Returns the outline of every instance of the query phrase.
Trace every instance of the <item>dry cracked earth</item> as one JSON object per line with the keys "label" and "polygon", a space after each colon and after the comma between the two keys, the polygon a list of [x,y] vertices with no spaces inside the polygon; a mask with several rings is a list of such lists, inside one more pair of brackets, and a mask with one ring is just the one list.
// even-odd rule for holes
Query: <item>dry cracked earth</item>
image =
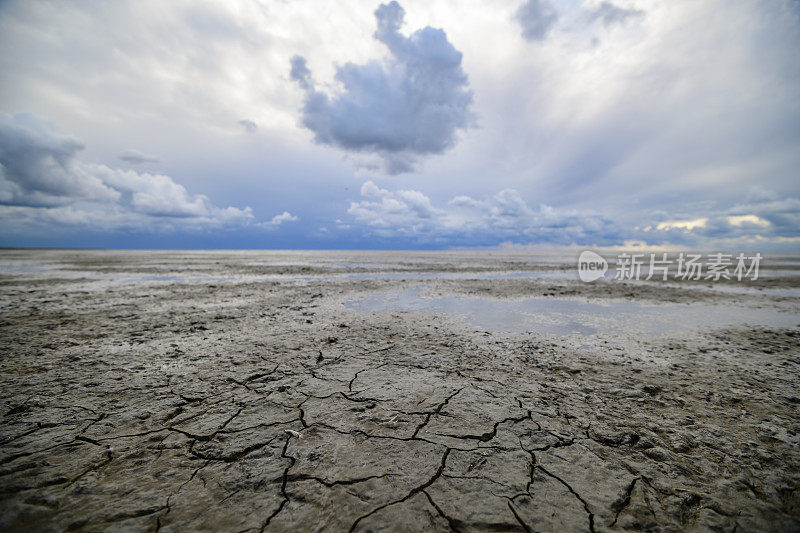
{"label": "dry cracked earth", "polygon": [[[503,299],[536,298],[695,303],[779,310],[797,316],[797,278],[765,279],[750,293],[696,290],[692,285],[608,282],[584,286],[568,276],[479,278],[475,273],[566,269],[523,258],[450,254],[331,256],[325,254],[5,251],[0,256],[6,268],[0,280],[0,528],[4,531],[622,531],[799,531],[800,348],[798,327],[732,325],[659,336],[622,335],[560,336],[528,332],[485,331],[460,317],[431,310],[364,312],[344,304],[371,295],[421,286],[430,293]],[[428,272],[459,275],[426,278]]]}

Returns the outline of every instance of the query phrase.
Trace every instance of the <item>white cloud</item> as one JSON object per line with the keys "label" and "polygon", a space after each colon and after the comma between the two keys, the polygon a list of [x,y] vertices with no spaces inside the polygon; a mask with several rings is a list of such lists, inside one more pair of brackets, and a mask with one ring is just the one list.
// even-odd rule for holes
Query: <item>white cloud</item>
{"label": "white cloud", "polygon": [[361,187],[361,195],[370,199],[351,203],[348,212],[360,223],[375,229],[382,235],[401,234],[421,234],[434,230],[438,225],[441,212],[433,209],[429,199],[420,192],[412,190],[401,190],[394,192],[379,188],[372,181],[368,181]]}
{"label": "white cloud", "polygon": [[656,230],[662,230],[681,229],[692,230],[696,228],[702,228],[706,227],[708,220],[707,216],[706,218],[698,218],[690,220],[673,220],[657,223]]}
{"label": "white cloud", "polygon": [[732,225],[738,227],[746,225],[754,225],[764,227],[768,227],[770,224],[770,222],[755,215],[736,215],[727,217],[728,222]]}
{"label": "white cloud", "polygon": [[465,196],[456,196],[443,207],[436,207],[427,196],[417,190],[402,190],[390,191],[379,187],[369,180],[361,187],[361,195],[368,199],[351,203],[347,212],[366,230],[380,236],[414,236],[423,241],[446,238],[465,239],[488,239],[497,242],[501,239],[514,238],[526,241],[540,239],[549,242],[570,242],[583,239],[603,240],[602,229],[611,234],[611,222],[604,217],[590,213],[584,214],[543,205],[536,209],[530,207],[516,190],[505,189],[490,197],[480,200]]}
{"label": "white cloud", "polygon": [[277,227],[284,223],[298,221],[299,217],[293,215],[287,211],[285,211],[282,213],[274,216],[270,221],[258,224],[259,226],[268,229]]}

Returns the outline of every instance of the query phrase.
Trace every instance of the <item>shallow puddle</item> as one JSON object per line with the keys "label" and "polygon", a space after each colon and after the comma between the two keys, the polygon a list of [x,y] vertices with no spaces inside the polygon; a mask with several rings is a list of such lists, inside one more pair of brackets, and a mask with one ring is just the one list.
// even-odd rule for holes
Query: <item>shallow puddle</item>
{"label": "shallow puddle", "polygon": [[662,335],[707,327],[748,324],[753,326],[796,327],[800,324],[800,309],[788,306],[786,311],[729,306],[674,304],[650,305],[628,300],[615,300],[596,302],[550,298],[530,298],[509,300],[459,296],[423,297],[421,288],[413,288],[401,292],[385,293],[345,303],[346,307],[363,312],[404,311],[422,311],[455,315],[481,329],[500,332],[534,332],[561,336],[602,334],[611,335]]}

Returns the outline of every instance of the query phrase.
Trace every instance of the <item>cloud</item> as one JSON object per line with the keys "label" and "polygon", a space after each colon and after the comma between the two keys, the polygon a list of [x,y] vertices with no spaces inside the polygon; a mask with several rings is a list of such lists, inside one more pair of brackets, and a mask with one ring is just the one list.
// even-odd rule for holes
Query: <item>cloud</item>
{"label": "cloud", "polygon": [[775,248],[784,243],[800,243],[800,199],[788,197],[777,201],[774,192],[761,188],[754,188],[746,203],[694,213],[694,217],[690,218],[667,220],[660,220],[664,215],[659,213],[654,215],[656,222],[643,228],[638,236],[650,242],[665,242],[705,248],[740,248],[744,246],[759,246],[770,245]]}
{"label": "cloud", "polygon": [[217,207],[204,195],[193,195],[169,176],[113,168],[100,164],[84,163],[76,157],[84,145],[74,138],[58,134],[51,123],[32,115],[22,114],[13,115],[0,114],[0,217],[5,225],[13,226],[58,224],[62,225],[97,226],[107,229],[124,227],[145,228],[174,227],[194,228],[249,224],[253,218],[251,208]]}
{"label": "cloud", "polygon": [[727,210],[724,214],[728,219],[729,225],[738,227],[742,231],[756,232],[765,236],[788,237],[800,237],[800,199],[793,197],[780,198],[772,191],[761,189],[763,195],[758,199],[750,198],[748,202],[743,204],[738,204]]}
{"label": "cloud", "polygon": [[[547,0],[527,0],[515,11],[515,18],[522,27],[522,36],[529,41],[544,41],[559,22],[561,15],[554,4]],[[623,24],[629,20],[644,17],[644,11],[633,8],[622,8],[608,1],[603,1],[599,4],[594,6],[584,6],[580,9],[584,12],[576,20],[582,20],[582,25],[590,24],[599,20],[603,26],[608,27],[619,24]],[[592,42],[598,42],[596,36]]]}
{"label": "cloud", "polygon": [[469,109],[473,98],[468,79],[461,66],[462,55],[448,40],[445,31],[428,26],[406,37],[400,33],[405,10],[395,1],[381,5],[375,12],[378,27],[373,36],[388,48],[390,55],[385,61],[371,61],[362,65],[347,63],[337,67],[335,77],[344,90],[333,95],[318,89],[304,57],[294,56],[291,61],[291,76],[305,92],[301,123],[314,133],[316,142],[340,148],[351,154],[376,154],[380,159],[382,170],[390,174],[412,171],[419,156],[442,153],[455,145],[457,133],[471,125],[472,116]]}
{"label": "cloud", "polygon": [[467,196],[456,196],[444,206],[436,207],[427,196],[416,190],[388,191],[369,181],[361,187],[361,194],[366,200],[351,203],[347,212],[366,231],[382,237],[415,237],[420,243],[445,239],[449,242],[465,244],[497,244],[509,239],[527,242],[546,242],[565,243],[584,241],[607,243],[614,239],[614,225],[610,219],[596,214],[557,209],[546,205],[531,208],[515,189],[505,189],[488,198],[477,199]]}
{"label": "cloud", "polygon": [[133,165],[148,164],[152,164],[159,163],[159,159],[155,156],[144,154],[136,150],[127,150],[118,156],[119,159]]}
{"label": "cloud", "polygon": [[750,214],[752,215],[734,215],[728,217],[728,221],[731,225],[736,226],[740,226],[751,225],[763,227],[770,227],[770,222],[760,217]]}
{"label": "cloud", "polygon": [[[431,206],[478,228],[470,239],[454,232],[453,245],[493,239],[477,207],[505,188],[516,190],[533,213],[542,203],[553,206],[554,215],[603,213],[615,222],[608,225],[608,241],[623,236],[653,243],[730,238],[794,239],[800,226],[790,200],[800,198],[800,99],[800,77],[795,52],[800,46],[796,2],[607,0],[616,7],[643,10],[646,18],[587,20],[605,0],[551,1],[560,18],[536,46],[524,40],[515,13],[526,0],[493,3],[438,0],[414,4],[400,1],[408,12],[397,34],[406,40],[426,25],[445,29],[448,43],[463,54],[461,66],[476,97],[469,108],[481,122],[442,156],[425,158],[412,150],[387,152],[396,169],[417,165],[421,173],[403,178],[401,189],[419,190],[430,198]],[[138,217],[146,227],[213,223],[196,216],[152,216],[132,209],[133,193],[120,193],[79,160],[157,173],[155,167],[136,167],[116,159],[122,148],[138,148],[170,162],[169,177],[189,189],[183,212],[192,212],[194,192],[273,216],[301,204],[315,215],[279,227],[296,231],[298,247],[319,246],[314,234],[321,224],[338,236],[336,217],[352,227],[336,246],[372,246],[356,232],[376,230],[344,213],[352,200],[381,202],[381,198],[352,197],[352,174],[338,158],[338,152],[385,170],[388,161],[369,147],[350,149],[331,142],[324,150],[306,141],[317,133],[301,127],[308,91],[325,92],[327,113],[359,100],[333,75],[349,59],[364,73],[373,58],[384,78],[400,60],[382,41],[366,38],[376,30],[374,11],[359,0],[332,3],[323,13],[315,0],[193,3],[119,0],[100,9],[92,2],[41,3],[12,0],[0,4],[1,110],[46,110],[66,134],[79,132],[93,156],[62,139],[47,167],[21,182],[16,168],[2,168],[3,210],[26,211],[34,222],[49,216],[72,221],[107,215],[111,228]],[[659,223],[709,218],[705,228],[653,231]],[[728,218],[753,216],[770,223],[762,228],[743,220],[740,228],[730,224]],[[309,59],[295,68],[295,81],[288,77],[288,59],[296,52]],[[155,214],[160,208],[140,194],[137,207]],[[258,123],[258,135],[247,136],[239,118]],[[253,232],[243,231],[237,246],[254,246]],[[381,242],[384,247],[409,247],[411,238]],[[447,201],[470,192],[458,209]],[[521,231],[505,240],[533,239]],[[331,121],[344,129],[349,115]],[[6,234],[12,233],[7,218],[0,221]],[[755,183],[769,191],[748,193]],[[419,239],[443,234],[434,228]],[[32,187],[34,178],[50,182]],[[36,243],[19,237],[14,244]],[[74,235],[88,234],[81,225]]]}
{"label": "cloud", "polygon": [[104,201],[115,201],[120,197],[119,192],[107,186],[101,179],[85,168],[75,163],[75,155],[85,147],[78,139],[53,133],[50,124],[31,115],[19,114],[13,117],[0,113],[0,204],[39,207],[51,207],[65,204],[78,199]]}
{"label": "cloud", "polygon": [[244,129],[248,133],[256,133],[258,130],[258,125],[252,120],[243,119],[238,122]]}
{"label": "cloud", "polygon": [[369,227],[378,229],[380,234],[385,235],[396,233],[403,235],[419,234],[433,231],[441,226],[444,212],[433,208],[429,199],[420,192],[412,190],[400,190],[393,192],[380,188],[371,181],[366,181],[361,189],[361,196],[370,199],[359,202],[352,202],[347,213],[355,217],[356,221]]}
{"label": "cloud", "polygon": [[300,218],[286,211],[282,213],[274,216],[270,221],[259,224],[260,227],[269,228],[275,228],[286,222],[291,222],[298,221]]}
{"label": "cloud", "polygon": [[672,220],[661,222],[656,225],[656,231],[678,229],[692,230],[696,228],[705,228],[708,223],[708,218],[706,217],[688,220]]}
{"label": "cloud", "polygon": [[748,202],[760,203],[764,202],[773,201],[778,199],[778,195],[773,191],[757,186],[752,186],[747,194],[746,198]]}
{"label": "cloud", "polygon": [[[417,243],[445,242],[466,245],[491,245],[511,241],[519,244],[546,243],[558,245],[621,246],[637,241],[645,245],[668,245],[709,249],[724,245],[732,248],[769,245],[775,246],[800,241],[800,200],[790,198],[778,201],[771,200],[696,212],[682,218],[668,218],[664,212],[640,212],[639,225],[626,225],[613,217],[600,212],[582,211],[546,205],[531,207],[517,190],[506,188],[489,197],[478,199],[463,195],[456,196],[443,206],[435,206],[427,196],[416,190],[386,190],[369,181],[360,188],[363,200],[351,203],[347,212],[354,218],[354,224],[367,234],[385,238],[410,238]],[[762,195],[771,197],[770,192],[761,190]]]}
{"label": "cloud", "polygon": [[[754,183],[775,190],[766,195],[798,197],[797,170],[800,166],[798,115],[799,72],[789,50],[798,47],[798,27],[787,18],[781,3],[711,1],[707,3],[655,2],[613,0],[616,5],[646,10],[644,23],[629,17],[624,25],[612,16],[606,29],[600,17],[592,26],[586,23],[587,12],[613,13],[597,1],[563,14],[565,31],[550,35],[543,47],[517,46],[529,49],[527,58],[515,56],[526,67],[513,70],[514,83],[497,80],[489,87],[470,69],[481,103],[491,101],[489,109],[479,107],[484,131],[503,131],[494,141],[489,135],[478,137],[502,170],[515,174],[513,179],[498,175],[498,187],[513,186],[524,195],[557,205],[600,210],[631,226],[709,217],[709,228],[686,233],[710,239],[712,230],[731,235],[756,235],[751,227],[742,232],[728,226],[726,209],[744,200]],[[468,186],[475,191],[476,168],[485,157],[466,155],[464,164],[449,167],[472,177]],[[711,212],[685,204],[703,201],[721,219],[717,227]],[[757,234],[773,240],[779,230],[776,225]],[[506,104],[524,93],[525,105]],[[595,34],[601,37],[601,44],[590,47],[589,40]],[[754,215],[770,220],[756,212],[742,212],[729,215]],[[752,200],[765,198],[763,193],[751,192]],[[479,168],[486,175],[493,169],[487,164]],[[730,44],[731,31],[737,35],[735,47]],[[655,217],[654,210],[665,210],[663,217]],[[518,109],[518,118],[504,111]],[[495,91],[490,99],[485,96],[486,89]],[[678,238],[679,230],[663,238]]]}
{"label": "cloud", "polygon": [[619,24],[623,24],[629,20],[644,17],[644,11],[633,8],[622,8],[608,1],[603,1],[596,7],[588,10],[587,18],[591,22],[599,20],[603,25],[607,27]]}
{"label": "cloud", "polygon": [[559,15],[554,5],[547,0],[528,0],[520,6],[515,15],[516,19],[520,24],[522,28],[522,34],[525,39],[529,41],[540,41],[544,40],[555,25],[559,19]]}

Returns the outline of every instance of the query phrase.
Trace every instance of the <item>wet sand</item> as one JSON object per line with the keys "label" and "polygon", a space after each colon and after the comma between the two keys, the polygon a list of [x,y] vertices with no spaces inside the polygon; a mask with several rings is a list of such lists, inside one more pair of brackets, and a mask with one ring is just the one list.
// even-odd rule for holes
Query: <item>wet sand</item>
{"label": "wet sand", "polygon": [[800,529],[797,488],[800,483],[800,275],[797,257],[767,260],[770,275],[755,282],[624,282],[609,280],[583,284],[564,255],[485,252],[94,252],[0,250],[0,417],[0,529],[7,531],[53,530],[372,531],[380,530],[531,531],[696,530],[767,531]]}

